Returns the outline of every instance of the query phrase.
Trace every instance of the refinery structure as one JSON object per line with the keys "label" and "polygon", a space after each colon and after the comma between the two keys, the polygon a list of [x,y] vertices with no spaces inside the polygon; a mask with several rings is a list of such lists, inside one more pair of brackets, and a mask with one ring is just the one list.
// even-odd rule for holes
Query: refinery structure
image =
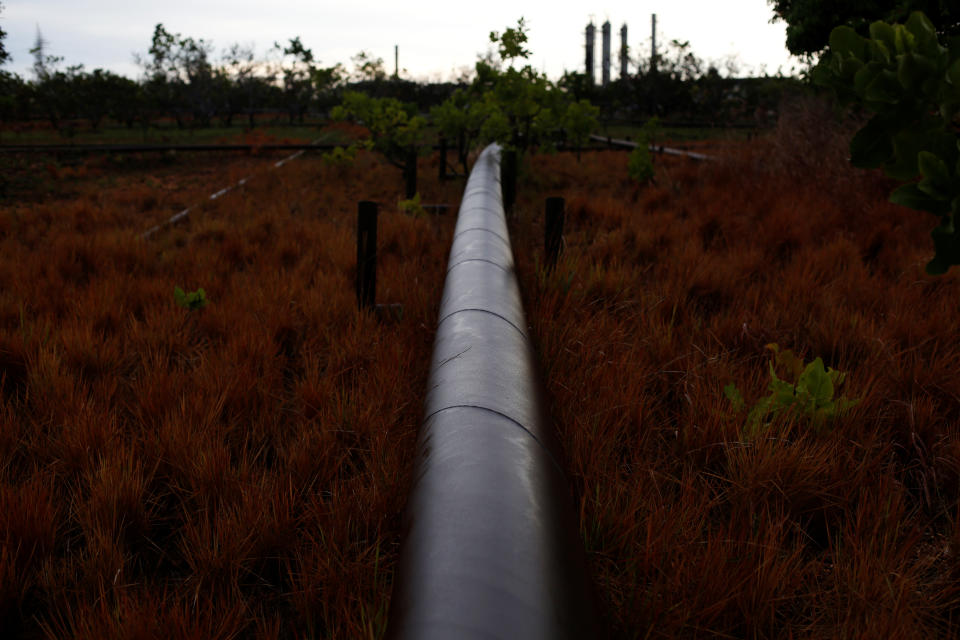
{"label": "refinery structure", "polygon": [[[597,29],[592,20],[586,25],[585,38],[585,73],[591,86],[596,84],[596,59],[595,54]],[[608,86],[611,81],[611,40],[612,36],[610,23],[607,19],[601,26],[601,86]],[[625,22],[620,29],[620,41],[619,60],[620,66],[619,77],[622,81],[628,79],[630,62],[628,42],[628,28]],[[651,19],[651,70],[656,68],[656,14],[652,14]]]}

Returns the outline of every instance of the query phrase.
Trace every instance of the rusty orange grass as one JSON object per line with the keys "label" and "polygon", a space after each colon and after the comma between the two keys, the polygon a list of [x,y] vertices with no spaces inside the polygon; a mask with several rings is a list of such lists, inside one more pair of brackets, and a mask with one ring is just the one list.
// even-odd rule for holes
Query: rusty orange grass
{"label": "rusty orange grass", "polygon": [[[830,123],[802,110],[766,140],[711,164],[660,159],[654,186],[635,188],[627,178],[625,153],[534,158],[521,186],[515,245],[526,303],[580,507],[581,527],[613,637],[790,637],[949,637],[958,633],[960,558],[960,340],[956,332],[960,274],[931,278],[922,268],[932,253],[928,219],[886,202],[889,186],[881,177],[846,168],[844,132],[815,130]],[[766,394],[771,342],[849,373],[842,392],[863,401],[820,434],[800,419],[776,421],[757,439],[742,436],[746,415],[734,411],[721,390],[734,381],[751,402]],[[553,274],[541,270],[543,198],[552,194],[567,196],[566,248]]]}

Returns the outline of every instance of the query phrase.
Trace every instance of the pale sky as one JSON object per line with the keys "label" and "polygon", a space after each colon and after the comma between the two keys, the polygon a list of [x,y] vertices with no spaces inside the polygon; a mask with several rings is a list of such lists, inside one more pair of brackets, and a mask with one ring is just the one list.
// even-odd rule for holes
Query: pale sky
{"label": "pale sky", "polygon": [[517,3],[505,0],[460,1],[420,0],[354,0],[348,3],[299,0],[161,0],[1,0],[0,24],[7,33],[6,48],[14,59],[4,67],[28,77],[38,25],[51,55],[63,56],[65,65],[83,63],[88,71],[100,67],[132,77],[140,75],[132,54],[147,52],[155,23],[162,22],[169,32],[212,41],[217,60],[221,51],[236,42],[254,46],[259,57],[275,42],[298,36],[323,64],[345,63],[361,49],[383,59],[392,74],[394,45],[399,45],[400,65],[411,79],[450,79],[461,68],[474,66],[477,56],[488,48],[488,32],[512,26],[521,15],[529,27],[531,63],[555,80],[566,70],[584,71],[584,30],[591,17],[598,28],[596,58],[600,62],[600,23],[609,19],[612,29],[612,76],[617,77],[621,24],[628,24],[628,41],[633,53],[649,54],[650,14],[657,13],[657,43],[676,39],[689,41],[698,58],[719,62],[735,56],[743,71],[775,73],[780,67],[786,73],[800,64],[786,51],[784,23],[770,24],[772,12],[766,0],[670,0],[636,1],[606,0],[592,4]]}

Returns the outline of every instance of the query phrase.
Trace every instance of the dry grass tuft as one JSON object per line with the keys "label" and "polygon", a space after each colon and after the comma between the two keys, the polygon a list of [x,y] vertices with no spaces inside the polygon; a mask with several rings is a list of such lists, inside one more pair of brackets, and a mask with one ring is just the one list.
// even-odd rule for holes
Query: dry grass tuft
{"label": "dry grass tuft", "polygon": [[[659,159],[654,184],[641,188],[628,183],[625,155],[613,151],[585,155],[580,165],[573,156],[535,156],[521,188],[514,243],[526,302],[580,507],[582,530],[614,637],[943,637],[957,634],[960,414],[959,343],[954,331],[960,275],[931,278],[922,271],[932,249],[927,218],[886,202],[890,186],[882,177],[848,168],[845,145],[850,126],[831,127],[830,108],[806,100],[787,112],[775,133],[752,147],[730,150],[720,162],[698,164],[670,158]],[[734,411],[722,390],[734,381],[750,403],[766,393],[770,341],[849,373],[841,392],[862,402],[819,433],[801,418],[775,422],[758,439],[744,436],[745,412]],[[566,248],[554,273],[541,270],[544,198],[564,194],[567,202]]]}
{"label": "dry grass tuft", "polygon": [[[257,175],[244,188],[198,207],[186,223],[141,241],[138,233],[233,181],[270,165],[276,158],[218,158],[136,163],[100,177],[72,178],[68,191],[35,194],[30,203],[0,207],[0,628],[13,637],[88,638],[213,638],[376,637],[383,629],[416,428],[418,423],[454,216],[413,219],[395,210],[402,176],[373,155],[363,154],[352,169],[332,171],[314,156]],[[381,201],[378,300],[403,305],[403,317],[385,322],[357,311],[354,294],[356,202],[364,198]],[[457,204],[461,184],[435,184],[424,160],[421,185],[424,200]],[[198,312],[174,304],[173,287],[204,288],[211,304]]]}

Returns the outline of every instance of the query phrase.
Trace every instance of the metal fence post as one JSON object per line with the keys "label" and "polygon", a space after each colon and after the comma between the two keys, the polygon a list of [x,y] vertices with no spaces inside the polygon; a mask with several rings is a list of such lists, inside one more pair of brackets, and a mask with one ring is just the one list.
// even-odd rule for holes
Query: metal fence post
{"label": "metal fence post", "polygon": [[439,153],[439,164],[438,177],[440,182],[445,182],[447,175],[447,141],[445,136],[440,136],[439,143],[440,148]]}
{"label": "metal fence post", "polygon": [[545,216],[545,265],[548,271],[554,268],[561,250],[565,212],[565,201],[563,197],[550,197],[546,199]]}
{"label": "metal fence post", "polygon": [[370,201],[360,201],[358,205],[356,291],[359,309],[371,309],[375,306],[376,292],[376,256],[377,234],[377,203]]}
{"label": "metal fence post", "polygon": [[406,199],[411,199],[417,194],[417,160],[418,156],[416,147],[412,146],[408,149],[405,166],[405,179],[406,183],[405,188]]}

